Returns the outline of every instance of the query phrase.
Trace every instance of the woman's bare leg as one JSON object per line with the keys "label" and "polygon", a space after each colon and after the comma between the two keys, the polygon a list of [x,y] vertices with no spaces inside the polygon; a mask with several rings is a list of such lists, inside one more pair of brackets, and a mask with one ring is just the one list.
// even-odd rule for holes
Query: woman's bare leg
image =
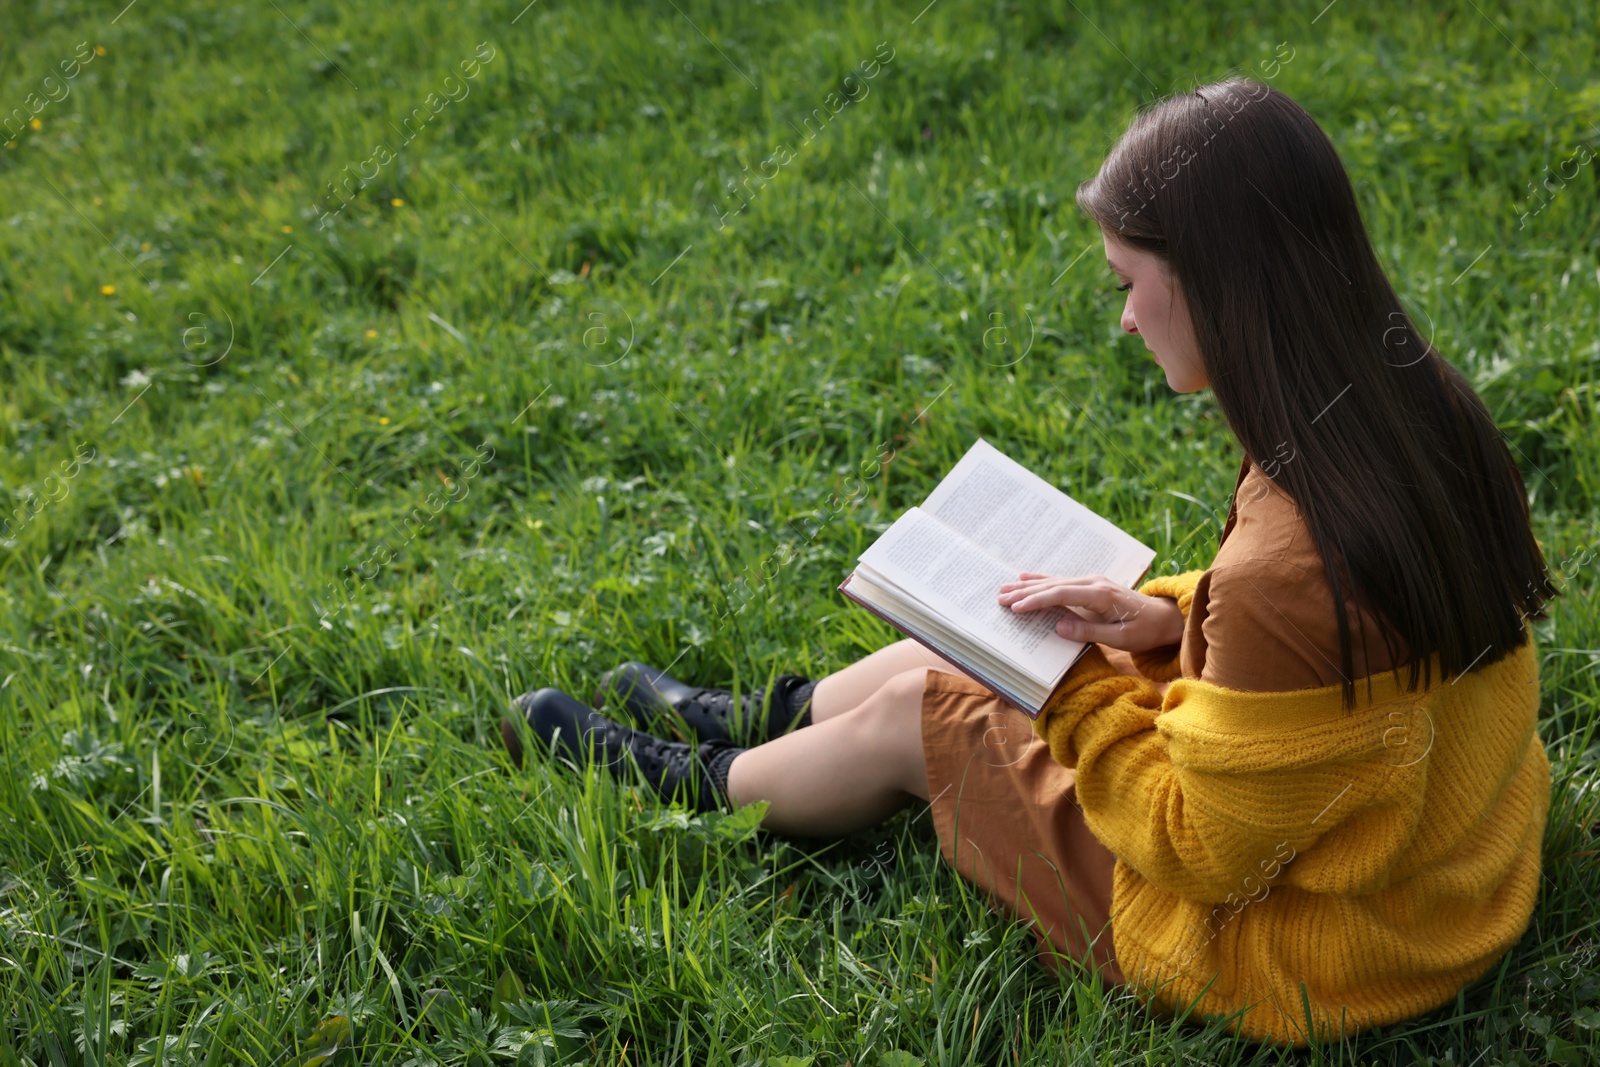
{"label": "woman's bare leg", "polygon": [[912,639],[904,639],[879,650],[852,664],[819,680],[810,698],[813,725],[858,707],[896,675],[919,668],[929,668],[959,674],[959,670],[947,661]]}
{"label": "woman's bare leg", "polygon": [[916,798],[927,799],[929,791],[922,745],[921,710],[926,664],[895,673],[856,706],[739,754],[728,769],[728,794],[735,808],[759,799],[771,804],[761,825],[777,832],[810,837],[840,837],[881,823]]}

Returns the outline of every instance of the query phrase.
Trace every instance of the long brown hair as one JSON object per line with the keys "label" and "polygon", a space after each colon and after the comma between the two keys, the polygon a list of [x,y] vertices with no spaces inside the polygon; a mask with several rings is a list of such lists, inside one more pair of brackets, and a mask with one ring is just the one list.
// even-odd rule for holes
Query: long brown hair
{"label": "long brown hair", "polygon": [[1292,452],[1273,477],[1297,504],[1321,556],[1336,606],[1345,705],[1355,702],[1348,596],[1373,615],[1394,664],[1409,660],[1408,688],[1427,687],[1433,653],[1446,679],[1494,662],[1525,642],[1524,619],[1544,617],[1544,603],[1556,594],[1531,528],[1524,483],[1492,418],[1465,378],[1418,332],[1377,261],[1346,172],[1331,141],[1304,109],[1284,94],[1262,83],[1233,78],[1164,100],[1137,115],[1095,176],[1077,190],[1077,203],[1114,240],[1161,256],[1182,288],[1215,399],[1238,441],[1258,461]]}

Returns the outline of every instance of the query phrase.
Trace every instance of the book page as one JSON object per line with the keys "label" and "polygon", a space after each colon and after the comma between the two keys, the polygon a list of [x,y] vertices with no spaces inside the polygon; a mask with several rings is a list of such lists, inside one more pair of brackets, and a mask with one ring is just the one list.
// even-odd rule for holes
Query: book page
{"label": "book page", "polygon": [[1018,572],[1028,571],[1066,577],[1102,574],[1130,587],[1151,563],[1155,552],[980,439],[926,500],[922,509],[1008,566],[1002,581],[1014,580]]}
{"label": "book page", "polygon": [[1054,626],[1065,612],[1058,608],[1020,614],[997,604],[999,584],[1016,577],[1011,567],[984,552],[918,508],[912,508],[860,557],[861,564],[895,588],[937,612],[947,624],[954,625],[1040,681],[1054,681],[1082,650],[1082,644],[1058,636]]}

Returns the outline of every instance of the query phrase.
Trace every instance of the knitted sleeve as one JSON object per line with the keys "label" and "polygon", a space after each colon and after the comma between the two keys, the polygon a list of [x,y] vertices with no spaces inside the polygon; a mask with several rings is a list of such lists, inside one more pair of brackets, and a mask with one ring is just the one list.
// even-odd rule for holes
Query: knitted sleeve
{"label": "knitted sleeve", "polygon": [[[1076,798],[1089,828],[1109,850],[1155,886],[1189,900],[1216,902],[1240,892],[1241,880],[1275,857],[1294,854],[1343,821],[1349,811],[1369,805],[1386,784],[1387,766],[1360,769],[1336,759],[1348,792],[1328,788],[1332,766],[1319,766],[1309,751],[1298,766],[1293,740],[1252,738],[1248,746],[1185,721],[1194,717],[1178,709],[1170,691],[1164,701],[1154,681],[1118,672],[1095,645],[1071,669],[1034,724],[1035,733],[1046,741],[1056,762],[1077,770]],[[1236,694],[1218,690],[1216,699],[1251,698],[1281,702],[1261,709],[1265,716],[1288,706],[1278,694]],[[1403,805],[1396,801],[1394,815],[1404,822]],[[1336,809],[1328,810],[1333,796],[1343,797]]]}
{"label": "knitted sleeve", "polygon": [[[1187,619],[1195,590],[1205,570],[1193,570],[1176,575],[1160,576],[1144,583],[1137,591],[1145,596],[1174,598],[1183,616]],[[1159,648],[1131,653],[1136,668],[1146,677],[1157,682],[1169,681],[1179,677],[1181,642]]]}

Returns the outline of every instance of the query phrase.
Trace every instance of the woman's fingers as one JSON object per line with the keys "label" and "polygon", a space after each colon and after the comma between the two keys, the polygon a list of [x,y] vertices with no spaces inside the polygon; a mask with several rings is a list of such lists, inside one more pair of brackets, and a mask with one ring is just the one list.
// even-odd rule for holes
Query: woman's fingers
{"label": "woman's fingers", "polygon": [[998,595],[1000,605],[1018,609],[1018,611],[1028,611],[1043,606],[1067,602],[1058,599],[1061,592],[1048,582],[1027,582],[1013,589],[1002,589]]}
{"label": "woman's fingers", "polygon": [[1060,590],[1046,589],[1033,592],[1020,591],[1009,600],[1002,598],[1001,602],[1003,606],[1009,606],[1015,612],[1027,612],[1049,607],[1057,607],[1072,608],[1077,606],[1063,596]]}
{"label": "woman's fingers", "polygon": [[1002,584],[996,600],[1018,614],[1054,607],[1064,609],[1055,626],[1057,633],[1071,640],[1098,643],[1128,651],[1162,647],[1181,640],[1185,617],[1172,598],[1150,597],[1119,585],[1102,575],[1066,578],[1022,571],[1016,581]]}
{"label": "woman's fingers", "polygon": [[1077,578],[1064,578],[1045,576],[1034,576],[1025,571],[1020,581],[1001,584],[998,603],[1020,611],[1036,610],[1043,606],[1056,606],[1081,608],[1102,615],[1115,611],[1119,596],[1129,592],[1100,576]]}
{"label": "woman's fingers", "polygon": [[1057,621],[1056,630],[1061,637],[1086,643],[1093,642],[1101,642],[1114,643],[1122,628],[1118,623],[1093,622],[1074,615],[1069,615]]}
{"label": "woman's fingers", "polygon": [[1008,606],[1018,611],[1027,611],[1036,610],[1042,607],[1059,606],[1065,607],[1078,605],[1081,600],[1070,591],[1054,585],[1030,585],[999,595],[999,603],[1003,606]]}

